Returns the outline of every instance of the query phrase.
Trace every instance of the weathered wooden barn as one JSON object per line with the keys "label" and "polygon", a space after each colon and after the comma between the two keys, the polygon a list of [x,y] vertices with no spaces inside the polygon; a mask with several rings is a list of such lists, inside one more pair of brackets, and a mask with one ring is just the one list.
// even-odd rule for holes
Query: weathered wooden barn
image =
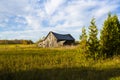
{"label": "weathered wooden barn", "polygon": [[75,39],[69,34],[60,34],[50,31],[43,41],[39,42],[38,45],[40,47],[56,47],[68,45],[73,45],[75,41]]}

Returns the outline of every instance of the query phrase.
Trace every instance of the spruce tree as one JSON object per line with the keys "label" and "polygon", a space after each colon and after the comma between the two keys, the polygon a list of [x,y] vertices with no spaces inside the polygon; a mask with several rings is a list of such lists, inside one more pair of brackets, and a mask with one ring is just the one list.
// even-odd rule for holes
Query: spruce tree
{"label": "spruce tree", "polygon": [[82,30],[82,34],[80,36],[80,46],[85,54],[87,50],[87,36],[85,27],[83,27]]}
{"label": "spruce tree", "polygon": [[98,33],[98,31],[97,27],[95,23],[95,19],[94,17],[91,21],[91,23],[89,27],[89,33],[88,46],[89,53],[95,60],[96,56],[98,56],[99,42],[97,37]]}
{"label": "spruce tree", "polygon": [[100,38],[101,50],[102,50],[101,53],[108,56],[109,58],[109,56],[113,56],[114,54],[118,54],[118,52],[120,49],[119,45],[120,47],[120,23],[118,18],[117,15],[115,15],[111,16],[110,12],[108,15],[108,17],[104,22],[103,29],[102,29]]}

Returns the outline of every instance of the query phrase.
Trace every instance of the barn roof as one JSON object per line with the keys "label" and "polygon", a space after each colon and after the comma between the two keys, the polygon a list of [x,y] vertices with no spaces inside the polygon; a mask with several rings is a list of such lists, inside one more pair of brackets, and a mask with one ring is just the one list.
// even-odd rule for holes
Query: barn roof
{"label": "barn roof", "polygon": [[69,34],[60,34],[53,32],[52,33],[56,38],[58,40],[76,40]]}

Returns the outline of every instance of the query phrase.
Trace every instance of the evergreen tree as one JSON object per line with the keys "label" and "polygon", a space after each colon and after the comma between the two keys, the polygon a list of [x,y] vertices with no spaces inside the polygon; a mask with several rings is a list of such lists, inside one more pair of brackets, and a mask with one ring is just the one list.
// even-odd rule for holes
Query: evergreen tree
{"label": "evergreen tree", "polygon": [[83,27],[82,30],[82,34],[80,36],[80,46],[84,51],[85,53],[87,50],[87,36],[85,27]]}
{"label": "evergreen tree", "polygon": [[108,15],[108,17],[104,22],[103,28],[101,32],[100,41],[102,52],[101,53],[106,55],[109,56],[114,56],[112,55],[117,54],[120,49],[119,45],[120,47],[120,23],[118,18],[117,15],[115,15],[111,16],[110,12]]}
{"label": "evergreen tree", "polygon": [[98,56],[99,42],[97,37],[98,33],[98,31],[97,27],[95,23],[95,19],[94,17],[91,21],[91,23],[89,27],[89,33],[88,46],[89,53],[94,59]]}

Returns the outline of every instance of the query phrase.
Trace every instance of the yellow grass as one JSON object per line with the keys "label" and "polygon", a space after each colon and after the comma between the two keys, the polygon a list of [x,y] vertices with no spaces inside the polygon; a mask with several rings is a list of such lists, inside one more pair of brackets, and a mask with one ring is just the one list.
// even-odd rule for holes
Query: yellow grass
{"label": "yellow grass", "polygon": [[101,59],[97,60],[96,61],[91,58],[86,58],[86,54],[82,54],[82,50],[81,50],[77,47],[72,46],[70,47],[52,48],[39,48],[35,45],[0,45],[0,80],[120,80],[120,56],[116,56],[112,58],[104,59],[106,60]]}

